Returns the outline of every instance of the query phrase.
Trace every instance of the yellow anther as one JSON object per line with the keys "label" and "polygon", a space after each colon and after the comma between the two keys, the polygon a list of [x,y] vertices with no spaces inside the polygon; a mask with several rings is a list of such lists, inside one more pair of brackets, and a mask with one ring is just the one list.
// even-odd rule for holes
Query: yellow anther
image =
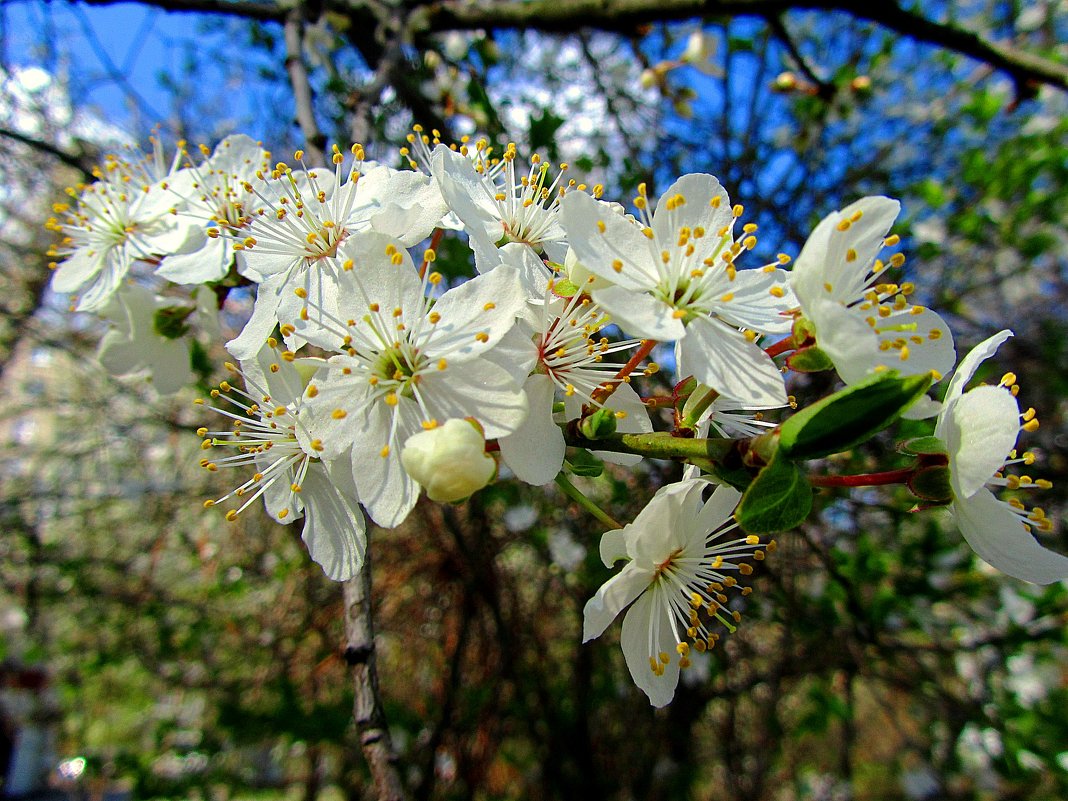
{"label": "yellow anther", "polygon": [[846,262],[854,262],[857,258],[857,253],[855,249],[849,248],[846,253]]}
{"label": "yellow anther", "polygon": [[784,298],[785,292],[782,286],[776,285],[769,289],[769,293],[773,296],[779,298]]}
{"label": "yellow anther", "polygon": [[904,254],[900,253],[895,253],[889,260],[890,265],[894,267],[899,268],[904,265],[906,260]]}
{"label": "yellow anther", "polygon": [[836,227],[838,231],[844,232],[850,230],[852,223],[847,219],[842,219]]}
{"label": "yellow anther", "polygon": [[396,406],[398,403],[398,395],[394,392],[389,392],[384,398],[385,403],[390,406]]}
{"label": "yellow anther", "polygon": [[390,446],[386,445],[382,447],[379,453],[381,458],[387,458],[390,453]]}
{"label": "yellow anther", "polygon": [[210,500],[205,500],[203,503],[203,508],[208,509],[206,508],[211,508],[215,505],[216,501],[208,499]]}
{"label": "yellow anther", "polygon": [[231,510],[226,513],[225,518],[228,522],[233,522],[237,517],[237,510]]}
{"label": "yellow anther", "polygon": [[738,566],[739,572],[743,575],[751,575],[753,572],[753,567],[746,563],[740,563]]}

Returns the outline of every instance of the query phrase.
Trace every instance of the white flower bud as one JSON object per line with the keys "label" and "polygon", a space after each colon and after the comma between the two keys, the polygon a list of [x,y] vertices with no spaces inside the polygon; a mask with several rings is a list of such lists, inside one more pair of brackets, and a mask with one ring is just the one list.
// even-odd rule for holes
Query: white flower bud
{"label": "white flower bud", "polygon": [[485,439],[476,425],[463,419],[450,419],[440,426],[415,434],[408,438],[401,454],[402,465],[409,475],[425,488],[430,499],[441,502],[457,501],[467,497],[490,482],[496,472],[496,461],[485,452]]}

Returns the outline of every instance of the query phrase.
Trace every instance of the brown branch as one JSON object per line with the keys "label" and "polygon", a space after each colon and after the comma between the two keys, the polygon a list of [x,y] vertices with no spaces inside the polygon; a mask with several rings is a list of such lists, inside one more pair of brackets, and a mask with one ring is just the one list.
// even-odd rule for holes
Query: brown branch
{"label": "brown branch", "polygon": [[304,21],[302,8],[298,5],[287,13],[284,24],[285,64],[294,96],[296,120],[305,139],[307,155],[312,164],[319,165],[326,164],[325,157],[326,137],[319,128],[314,111],[314,97],[303,55]]}
{"label": "brown branch", "polygon": [[379,693],[371,597],[371,571],[370,548],[367,548],[361,573],[343,584],[345,635],[344,659],[351,667],[354,689],[354,716],[362,752],[370,769],[377,801],[407,801],[408,795],[400,777]]}
{"label": "brown branch", "polygon": [[[964,54],[1009,74],[1019,84],[1047,84],[1068,92],[1068,66],[987,38],[977,33],[949,23],[939,23],[894,2],[873,3],[860,0],[567,0],[425,0],[411,6],[412,31],[416,34],[485,29],[524,29],[555,33],[573,33],[582,27],[629,34],[648,24],[706,17],[755,16],[769,18],[791,11],[838,11],[881,25],[911,39]],[[259,2],[255,0],[145,0],[144,4],[176,12],[217,13],[257,20],[282,22],[290,8],[285,2]],[[325,0],[324,9],[349,16],[354,21],[367,21],[380,4],[369,0]],[[88,5],[110,5],[127,0],[80,0]],[[353,39],[364,37],[349,30]]]}
{"label": "brown branch", "polygon": [[91,162],[84,156],[68,152],[53,144],[27,136],[17,131],[4,127],[0,127],[0,135],[48,155],[79,172],[84,180],[89,181],[93,179]]}

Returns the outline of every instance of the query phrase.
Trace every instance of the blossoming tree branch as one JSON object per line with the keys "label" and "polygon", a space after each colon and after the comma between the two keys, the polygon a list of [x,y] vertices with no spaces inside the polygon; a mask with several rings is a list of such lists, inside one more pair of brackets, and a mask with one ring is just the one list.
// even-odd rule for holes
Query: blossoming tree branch
{"label": "blossoming tree branch", "polygon": [[[654,198],[644,187],[617,203],[561,165],[472,138],[450,146],[416,125],[395,167],[368,159],[361,145],[332,150],[328,164],[274,161],[262,145],[243,135],[166,156],[159,142],[146,158],[108,157],[88,184],[73,187],[48,224],[57,234],[52,288],[71,297],[71,309],[99,314],[111,324],[100,345],[100,362],[113,375],[147,373],[162,394],[191,383],[190,357],[221,336],[219,310],[228,293],[243,286],[256,293],[251,318],[227,344],[229,377],[203,400],[202,467],[219,475],[219,493],[204,504],[230,520],[261,501],[275,521],[298,525],[309,555],[333,581],[367,574],[367,520],[386,530],[404,523],[424,490],[433,502],[457,503],[495,480],[552,484],[586,512],[604,564],[615,572],[585,605],[583,639],[595,640],[622,615],[621,644],[631,677],[655,707],[670,704],[682,669],[741,623],[750,578],[776,550],[775,536],[807,520],[817,488],[902,484],[914,495],[917,514],[947,512],[978,557],[1013,577],[1041,584],[1068,578],[1068,559],[1039,544],[1052,523],[1028,498],[1051,484],[1030,474],[1036,457],[1017,441],[1039,426],[1034,409],[1021,407],[1015,375],[972,387],[974,376],[1012,332],[997,332],[957,362],[951,331],[938,313],[915,303],[893,227],[900,204],[887,197],[864,197],[822,218],[795,259],[783,253],[765,265],[751,259],[758,232],[714,176],[685,174]],[[616,521],[583,492],[573,477],[626,469],[650,457],[683,464],[683,480],[662,486],[634,520]],[[908,466],[857,475],[828,474],[824,457],[852,449],[903,419],[928,421],[928,434],[901,442]],[[801,409],[790,391],[795,375],[836,372],[841,388]],[[445,237],[468,249],[470,278],[448,280],[434,266]]]}

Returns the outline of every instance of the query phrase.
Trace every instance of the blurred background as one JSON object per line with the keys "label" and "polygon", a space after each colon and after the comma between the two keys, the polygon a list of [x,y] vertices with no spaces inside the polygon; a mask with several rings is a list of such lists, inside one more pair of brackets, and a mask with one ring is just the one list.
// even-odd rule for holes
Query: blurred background
{"label": "blurred background", "polygon": [[[141,4],[42,2],[0,2],[0,608],[0,789],[6,797],[257,799],[356,801],[372,792],[352,723],[352,682],[340,653],[342,594],[307,557],[295,528],[278,526],[255,506],[231,525],[201,505],[220,485],[197,466],[203,412],[191,401],[223,376],[221,338],[193,353],[203,387],[160,399],[145,381],[111,379],[95,360],[102,325],[48,293],[46,217],[103,155],[159,139],[212,145],[229,133],[249,133],[282,158],[306,144],[364,142],[370,156],[395,166],[412,123],[438,128],[445,140],[475,133],[570,166],[625,202],[643,180],[653,196],[683,172],[713,172],[761,230],[757,257],[796,253],[820,217],[867,193],[901,197],[905,275],[954,328],[960,353],[1005,326],[1016,331],[981,378],[1018,373],[1022,407],[1035,406],[1043,426],[1022,445],[1041,454],[1035,474],[1055,482],[1039,503],[1055,518],[1065,509],[1068,365],[1068,4],[1063,0],[853,3],[723,2],[537,2],[470,0],[285,3],[268,0],[156,0]],[[1035,587],[998,574],[976,559],[942,512],[910,513],[914,498],[893,489],[821,490],[811,522],[779,538],[780,550],[760,568],[739,630],[688,671],[672,705],[657,713],[629,680],[614,627],[599,641],[580,646],[582,606],[609,574],[596,555],[601,526],[553,489],[501,482],[459,507],[422,502],[404,527],[371,535],[381,691],[402,774],[414,799],[1059,799],[1068,797],[1068,597],[1063,586]],[[680,466],[654,461],[581,484],[617,519],[628,520]],[[890,435],[815,468],[850,473],[902,465]],[[439,263],[454,275],[471,270],[462,242],[445,243]],[[251,307],[246,292],[232,292],[223,311],[236,326]],[[802,400],[825,392],[832,384],[823,377],[791,385]],[[1068,554],[1061,525],[1043,542]],[[915,423],[896,438],[929,433]]]}

